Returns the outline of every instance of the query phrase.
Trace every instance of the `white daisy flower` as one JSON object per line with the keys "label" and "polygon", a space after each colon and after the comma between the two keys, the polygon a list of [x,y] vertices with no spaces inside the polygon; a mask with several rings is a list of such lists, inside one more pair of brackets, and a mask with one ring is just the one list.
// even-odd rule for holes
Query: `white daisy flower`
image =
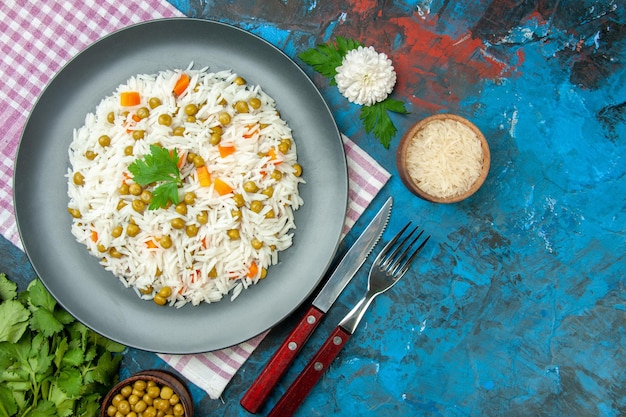
{"label": "white daisy flower", "polygon": [[344,58],[340,66],[336,68],[337,73],[335,78],[339,91],[343,95],[351,102],[356,104],[368,106],[384,100],[391,93],[396,82],[396,74],[391,61],[386,54],[376,52],[373,47],[365,47],[359,46],[358,48],[348,51]]}

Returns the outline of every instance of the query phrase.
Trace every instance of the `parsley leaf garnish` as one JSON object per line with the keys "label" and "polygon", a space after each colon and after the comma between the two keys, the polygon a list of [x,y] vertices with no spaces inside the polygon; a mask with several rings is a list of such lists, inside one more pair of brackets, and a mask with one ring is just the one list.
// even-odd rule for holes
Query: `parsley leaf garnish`
{"label": "parsley leaf garnish", "polygon": [[[336,85],[335,77],[337,74],[336,68],[342,64],[343,59],[348,51],[363,46],[359,41],[342,37],[337,37],[334,44],[330,42],[318,45],[314,48],[309,49],[302,52],[298,55],[301,60],[311,66],[314,70],[330,80],[330,85]],[[400,114],[408,114],[404,103],[398,100],[388,98],[383,101],[369,106],[364,106],[361,110],[360,118],[367,133],[372,133],[387,150],[396,134],[397,130],[389,115],[389,111]]]}
{"label": "parsley leaf garnish", "polygon": [[159,208],[165,207],[170,201],[176,205],[179,201],[178,188],[182,183],[178,166],[179,157],[176,148],[172,152],[157,145],[150,145],[151,154],[146,154],[143,159],[139,158],[129,165],[128,169],[133,175],[133,180],[142,186],[154,183],[160,183],[153,191],[153,196],[148,208],[152,210]]}
{"label": "parsley leaf garnish", "polygon": [[389,98],[369,106],[364,106],[361,111],[360,118],[363,122],[366,132],[370,133],[373,132],[374,136],[378,138],[381,144],[388,150],[392,139],[395,135],[397,130],[390,117],[388,112],[392,112],[402,114],[408,113],[403,102]]}

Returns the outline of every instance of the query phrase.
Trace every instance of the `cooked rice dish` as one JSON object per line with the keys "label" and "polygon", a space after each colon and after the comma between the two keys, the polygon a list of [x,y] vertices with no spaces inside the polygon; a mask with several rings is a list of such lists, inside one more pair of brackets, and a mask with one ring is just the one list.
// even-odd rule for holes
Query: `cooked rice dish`
{"label": "cooked rice dish", "polygon": [[258,86],[251,85],[231,71],[209,72],[207,68],[196,70],[190,66],[183,70],[167,70],[155,74],[134,76],[101,101],[94,112],[87,114],[84,125],[76,130],[69,148],[68,189],[68,210],[73,219],[71,231],[77,240],[127,287],[132,287],[141,298],[178,307],[188,303],[195,304],[217,302],[229,293],[232,300],[244,289],[271,274],[270,267],[278,262],[278,254],[292,245],[295,212],[303,203],[297,188],[303,181],[291,130],[277,110],[275,101]]}

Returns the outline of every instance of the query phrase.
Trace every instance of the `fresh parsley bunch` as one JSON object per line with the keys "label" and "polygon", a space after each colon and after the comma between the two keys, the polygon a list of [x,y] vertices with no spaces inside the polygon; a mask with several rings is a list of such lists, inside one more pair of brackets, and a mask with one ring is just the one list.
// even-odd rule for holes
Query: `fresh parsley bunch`
{"label": "fresh parsley bunch", "polygon": [[[329,43],[317,45],[317,47],[306,50],[298,55],[304,62],[312,66],[315,71],[330,79],[330,85],[337,85],[336,77],[338,74],[337,68],[344,64],[344,59],[349,52],[364,46],[358,41],[341,37],[337,37],[335,43]],[[389,112],[404,114],[408,113],[403,102],[388,97],[383,100],[376,103],[362,106],[360,118],[367,133],[373,133],[375,136],[385,148],[389,148],[391,141],[396,134],[397,130],[390,117]],[[393,81],[395,84],[395,72],[393,75]]]}
{"label": "fresh parsley bunch", "polygon": [[74,319],[70,314],[60,307],[38,279],[33,280],[25,291],[18,294],[16,284],[0,273],[0,417],[24,416],[34,417],[55,416],[98,416],[101,400],[116,381],[122,356],[117,354],[126,348],[95,333]]}

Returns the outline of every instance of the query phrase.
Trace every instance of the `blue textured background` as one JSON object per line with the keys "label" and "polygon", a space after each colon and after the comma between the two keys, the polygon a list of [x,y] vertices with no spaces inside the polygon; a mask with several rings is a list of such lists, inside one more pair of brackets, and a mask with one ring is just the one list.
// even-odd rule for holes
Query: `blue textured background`
{"label": "blue textured background", "polygon": [[[412,218],[434,235],[419,262],[393,290],[376,300],[350,342],[299,410],[298,416],[626,416],[626,300],[624,275],[626,186],[626,5],[620,0],[523,1],[428,1],[250,1],[169,0],[188,16],[223,21],[253,32],[282,49],[308,72],[330,105],[340,128],[393,174],[392,178],[374,203],[377,207],[391,194],[396,202],[386,239]],[[395,154],[400,134],[420,118],[439,112],[453,112],[471,119],[487,136],[492,154],[491,171],[483,188],[469,200],[453,205],[430,204],[408,193],[396,173]],[[393,116],[400,133],[386,150],[359,123],[359,107],[348,103],[336,90],[297,58],[297,54],[318,43],[331,41],[337,36],[353,37],[388,54],[395,63],[399,81],[393,97],[406,101],[410,116]],[[272,332],[229,384],[221,401],[210,401],[198,388],[192,387],[198,416],[249,416],[238,404],[243,394],[300,315],[299,311]],[[346,289],[266,407],[265,414],[337,322],[362,295],[370,260]],[[2,240],[3,269],[26,280],[33,275],[24,258]],[[131,350],[124,360],[123,376],[142,368],[166,366],[154,355]],[[368,211],[344,241],[350,245],[374,213]]]}

